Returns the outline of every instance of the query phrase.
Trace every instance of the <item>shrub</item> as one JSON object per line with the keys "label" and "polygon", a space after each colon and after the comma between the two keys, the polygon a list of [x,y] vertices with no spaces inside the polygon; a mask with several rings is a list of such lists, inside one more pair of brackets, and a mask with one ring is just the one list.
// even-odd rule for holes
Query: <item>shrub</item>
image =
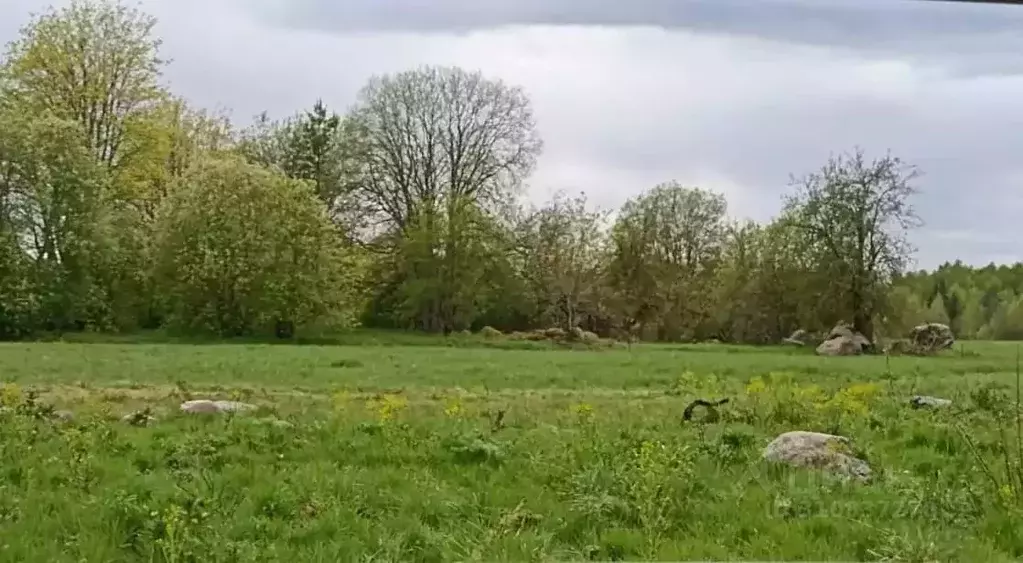
{"label": "shrub", "polygon": [[305,182],[293,180],[234,158],[208,159],[190,171],[161,207],[156,228],[155,279],[166,306],[170,326],[181,329],[214,331],[229,336],[268,332],[281,319],[299,326],[326,321],[345,325],[351,317],[354,262],[343,250],[341,241],[322,204]]}

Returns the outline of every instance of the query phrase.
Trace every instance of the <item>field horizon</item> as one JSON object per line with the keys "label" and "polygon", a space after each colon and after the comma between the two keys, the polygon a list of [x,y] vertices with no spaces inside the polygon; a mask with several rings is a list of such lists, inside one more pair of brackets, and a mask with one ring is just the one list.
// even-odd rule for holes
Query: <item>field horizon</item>
{"label": "field horizon", "polygon": [[[1018,344],[1005,342],[965,342],[935,357],[818,357],[807,349],[709,344],[638,344],[630,348],[554,349],[533,343],[496,343],[368,332],[347,334],[349,344],[169,343],[153,335],[69,337],[64,342],[0,343],[3,414],[0,526],[6,531],[1,560],[178,561],[333,561],[799,559],[834,560],[1012,560],[1022,555],[1014,426],[1001,422],[1015,392]],[[875,474],[868,483],[851,482],[824,471],[782,467],[761,460],[762,449],[777,435],[793,430],[846,436]],[[180,412],[181,402],[198,399],[239,400],[256,406],[253,413],[201,416]],[[729,399],[716,423],[682,422],[682,411],[693,399]],[[950,399],[950,408],[913,410],[908,400],[916,394]],[[155,421],[135,427],[121,418],[144,410]],[[50,422],[50,408],[67,412],[65,420]]]}

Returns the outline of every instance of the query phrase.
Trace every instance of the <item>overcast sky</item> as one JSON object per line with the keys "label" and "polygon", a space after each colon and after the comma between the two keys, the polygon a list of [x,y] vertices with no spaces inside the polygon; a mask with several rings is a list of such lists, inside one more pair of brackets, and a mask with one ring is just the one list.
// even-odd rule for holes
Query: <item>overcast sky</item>
{"label": "overcast sky", "polygon": [[[282,117],[309,106],[318,97],[341,111],[369,76],[427,64],[456,64],[524,87],[532,98],[546,150],[530,183],[531,198],[541,202],[552,190],[585,191],[595,203],[610,207],[662,181],[674,180],[724,192],[734,216],[766,220],[777,212],[790,175],[817,169],[831,154],[861,146],[876,157],[889,150],[924,170],[916,206],[927,226],[916,234],[918,264],[926,268],[957,257],[974,264],[1023,260],[1023,84],[1023,7],[893,0],[317,0],[141,0],[142,7],[159,18],[165,54],[173,59],[167,84],[197,105],[230,109],[234,120],[243,124],[263,109]],[[1,0],[0,39],[8,41],[30,13],[51,4],[43,0]]]}

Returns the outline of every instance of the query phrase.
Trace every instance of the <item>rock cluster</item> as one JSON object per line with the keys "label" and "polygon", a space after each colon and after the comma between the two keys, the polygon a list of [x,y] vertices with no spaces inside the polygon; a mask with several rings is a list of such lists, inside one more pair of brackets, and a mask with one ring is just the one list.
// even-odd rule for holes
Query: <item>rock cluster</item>
{"label": "rock cluster", "polygon": [[816,349],[816,354],[824,356],[847,356],[860,355],[872,349],[873,343],[860,333],[855,331],[851,327],[840,323],[834,327]]}
{"label": "rock cluster", "polygon": [[914,327],[911,332],[910,339],[915,348],[923,352],[929,352],[931,353],[951,348],[956,340],[950,327],[941,323],[926,323]]}

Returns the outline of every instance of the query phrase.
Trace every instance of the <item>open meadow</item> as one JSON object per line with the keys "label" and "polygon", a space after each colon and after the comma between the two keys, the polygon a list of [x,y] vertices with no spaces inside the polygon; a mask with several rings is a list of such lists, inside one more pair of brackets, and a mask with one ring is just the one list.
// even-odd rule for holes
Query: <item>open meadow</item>
{"label": "open meadow", "polygon": [[[505,7],[397,10],[399,1],[317,12],[309,1],[265,16],[255,2],[219,2],[194,17],[192,3],[112,0],[7,0],[0,13],[0,563],[438,562],[461,561],[1023,561],[1023,432],[1019,343],[1023,341],[1023,260],[1012,243],[1017,213],[1005,197],[1018,187],[1015,93],[980,90],[960,51],[934,52],[941,39],[967,37],[982,70],[1009,51],[1000,43],[978,51],[983,17],[948,6],[894,18],[870,7],[740,9],[705,0],[707,17],[673,19],[666,5],[634,12],[527,8],[524,20]],[[987,36],[1003,42],[1006,16],[994,15]],[[767,27],[728,24],[741,11]],[[955,105],[972,96],[990,115]],[[976,149],[971,130],[1001,150]],[[855,139],[873,148],[828,146]],[[872,21],[891,38],[867,34]],[[1013,82],[984,79],[984,89]]]}
{"label": "open meadow", "polygon": [[[589,350],[558,349],[538,343],[499,343],[453,338],[355,336],[331,345],[207,344],[114,341],[1,344],[0,364],[5,410],[0,428],[0,558],[4,561],[260,561],[791,560],[1010,561],[1023,555],[1023,516],[1015,467],[1019,450],[1015,423],[1004,423],[1015,400],[1016,344],[967,342],[938,357],[816,357],[811,350],[713,345],[655,345]],[[760,453],[773,437],[794,429],[845,435],[874,472],[867,483],[765,462]],[[180,402],[198,398],[232,399],[260,406],[254,413],[203,415],[181,413]],[[716,423],[682,422],[682,410],[692,399],[729,399]],[[917,393],[952,399],[950,408],[913,409],[908,400]],[[134,426],[120,417],[148,407],[156,421]],[[71,412],[62,419],[46,413],[50,407]]]}

